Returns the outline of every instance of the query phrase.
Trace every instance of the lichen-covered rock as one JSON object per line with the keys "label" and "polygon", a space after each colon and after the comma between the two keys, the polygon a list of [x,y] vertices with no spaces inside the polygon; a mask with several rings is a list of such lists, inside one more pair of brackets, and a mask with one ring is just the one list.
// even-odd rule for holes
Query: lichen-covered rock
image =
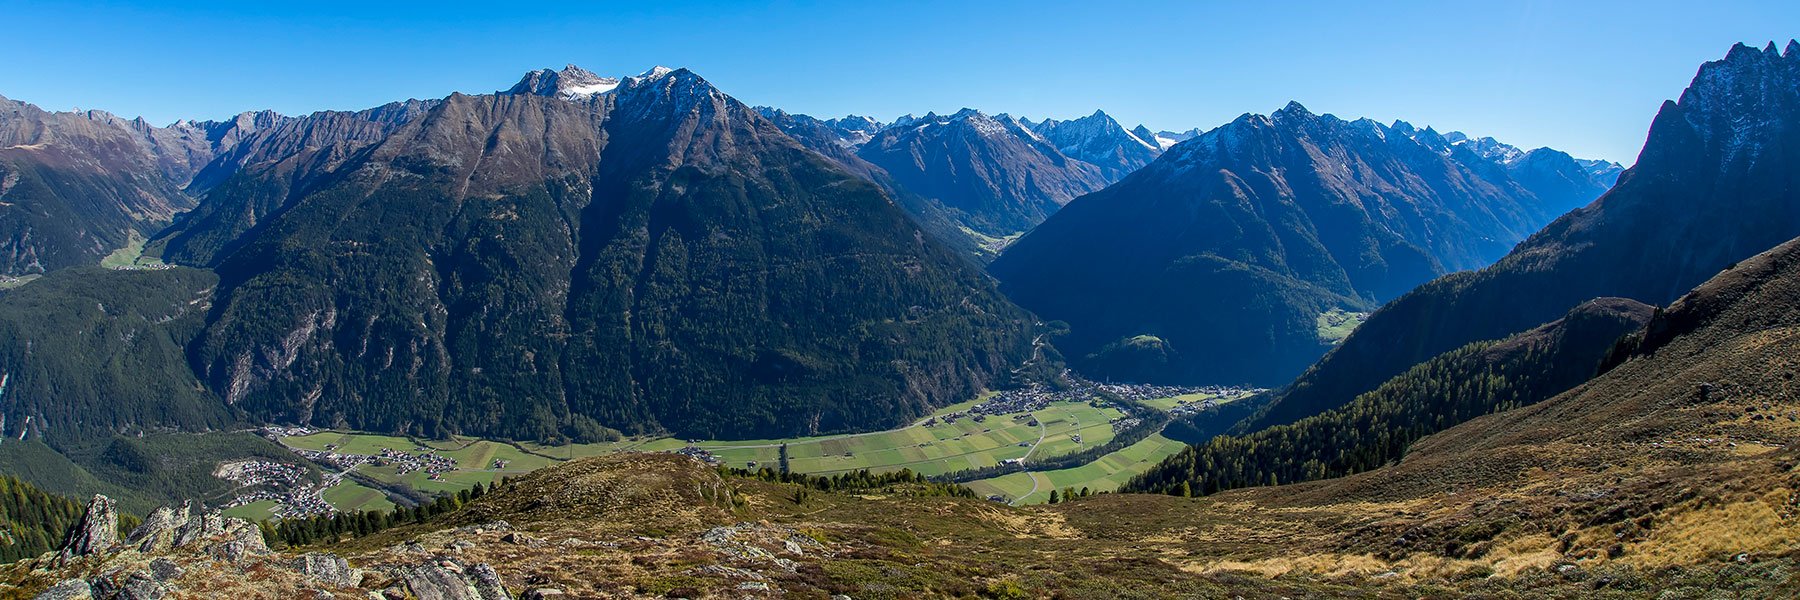
{"label": "lichen-covered rock", "polygon": [[36,596],[34,600],[91,600],[95,599],[93,587],[86,581],[79,579],[66,579],[52,586]]}
{"label": "lichen-covered rock", "polygon": [[158,581],[150,572],[141,570],[126,573],[116,570],[97,577],[91,581],[95,597],[110,600],[159,600],[171,594],[171,587]]}
{"label": "lichen-covered rock", "polygon": [[125,544],[143,553],[160,553],[175,549],[189,549],[203,552],[215,558],[233,563],[240,563],[249,557],[266,555],[270,553],[257,526],[243,519],[228,517],[217,511],[207,511],[190,501],[178,508],[170,507],[158,508],[137,528],[127,538]]}
{"label": "lichen-covered rock", "polygon": [[126,578],[117,597],[120,600],[159,600],[170,594],[170,588],[155,578],[152,574],[146,571],[139,571],[133,573]]}
{"label": "lichen-covered rock", "polygon": [[399,574],[413,595],[420,600],[511,600],[510,594],[506,591],[497,574],[489,565],[481,564],[465,570],[457,561],[445,558],[417,566],[400,568]]}
{"label": "lichen-covered rock", "polygon": [[108,551],[119,543],[116,507],[113,500],[103,495],[95,495],[90,502],[84,515],[70,531],[58,555],[60,560],[64,560]]}
{"label": "lichen-covered rock", "polygon": [[353,587],[361,581],[362,575],[360,570],[352,568],[345,559],[333,554],[321,552],[313,552],[296,557],[292,563],[293,568],[307,578],[322,584],[343,587]]}
{"label": "lichen-covered rock", "polygon": [[143,553],[153,553],[165,551],[173,547],[177,531],[189,521],[192,510],[192,502],[183,504],[179,509],[171,507],[161,507],[151,512],[141,524],[128,535],[126,543]]}
{"label": "lichen-covered rock", "polygon": [[476,564],[469,572],[476,591],[483,600],[512,600],[497,572],[488,564]]}
{"label": "lichen-covered rock", "polygon": [[149,565],[151,574],[159,581],[170,581],[181,577],[185,570],[175,562],[165,557],[160,557],[151,561]]}

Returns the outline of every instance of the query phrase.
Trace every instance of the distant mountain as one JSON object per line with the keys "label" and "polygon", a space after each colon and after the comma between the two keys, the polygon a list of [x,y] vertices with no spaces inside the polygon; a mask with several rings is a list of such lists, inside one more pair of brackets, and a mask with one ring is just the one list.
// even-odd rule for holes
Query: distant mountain
{"label": "distant mountain", "polygon": [[1001,238],[1032,228],[1072,198],[1104,187],[1108,181],[1099,167],[1065,155],[1052,144],[1015,119],[1005,115],[994,117],[969,108],[948,116],[930,115],[884,129],[857,150],[857,156],[887,172],[898,184],[922,196],[935,199],[955,215],[959,222],[980,235]]}
{"label": "distant mountain", "polygon": [[1424,359],[1475,340],[1490,339],[1547,321],[1591,297],[1616,296],[1661,305],[1736,262],[1800,234],[1800,60],[1800,43],[1790,42],[1784,56],[1772,45],[1761,51],[1739,44],[1723,60],[1704,64],[1679,100],[1663,103],[1636,164],[1620,176],[1616,186],[1591,204],[1557,219],[1494,265],[1478,272],[1454,274],[1427,284],[1382,308],[1337,348],[1276,397],[1266,413],[1242,425],[1249,430],[1290,422],[1337,407]]}
{"label": "distant mountain", "polygon": [[1395,121],[1391,129],[1467,164],[1475,166],[1477,172],[1498,179],[1510,179],[1529,190],[1554,212],[1561,213],[1584,205],[1611,187],[1624,168],[1617,163],[1598,160],[1576,159],[1563,152],[1548,148],[1525,151],[1489,137],[1472,138],[1460,132],[1440,134],[1428,127],[1421,130],[1403,121]]}
{"label": "distant mountain", "polygon": [[1178,143],[1192,139],[1201,135],[1203,131],[1197,128],[1182,132],[1176,132],[1164,130],[1153,134],[1145,127],[1141,125],[1133,131],[1141,139],[1145,139],[1154,143],[1165,150]]}
{"label": "distant mountain", "polygon": [[1164,149],[1153,141],[1144,139],[1129,131],[1105,113],[1098,110],[1090,116],[1064,121],[1049,119],[1031,126],[1032,130],[1057,147],[1063,154],[1099,166],[1108,181],[1116,181],[1155,159]]}
{"label": "distant mountain", "polygon": [[0,275],[24,275],[98,262],[113,251],[150,236],[196,202],[182,190],[218,150],[281,118],[273,113],[247,113],[227,122],[179,122],[167,127],[154,127],[141,120],[126,120],[101,111],[48,112],[30,104],[0,97]]}
{"label": "distant mountain", "polygon": [[[68,345],[103,342],[79,326],[173,348],[182,372],[166,373],[166,350],[127,354],[158,362],[129,376],[86,368],[112,351],[71,351],[67,363],[33,360],[29,341],[0,346],[1,373],[30,373],[31,391],[93,378],[97,397],[125,408],[84,412],[44,396],[7,393],[0,417],[15,432],[28,421],[54,437],[153,428],[204,429],[223,416],[433,436],[456,432],[521,439],[602,439],[617,430],[670,432],[689,437],[761,437],[888,427],[997,384],[1031,351],[1030,317],[1001,297],[980,269],[933,241],[875,186],[805,149],[771,122],[689,71],[660,69],[614,80],[569,68],[529,73],[508,92],[398,103],[356,113],[328,112],[288,119],[246,136],[198,171],[209,182],[197,208],[149,243],[168,262],[202,268],[116,276],[175,277],[168,293],[139,294],[143,323],[129,328],[84,320],[19,323],[33,338]],[[57,286],[50,277],[0,296],[0,317],[14,301],[93,307],[94,276],[79,274]],[[132,413],[165,387],[179,392],[190,412]]]}
{"label": "distant mountain", "polygon": [[1505,165],[1434,136],[1425,142],[1411,128],[1315,115],[1295,102],[1269,116],[1248,115],[1173,147],[1152,163],[1105,190],[1079,198],[1007,249],[990,267],[1011,298],[1045,318],[1068,321],[1072,333],[1057,344],[1094,376],[1173,382],[1279,384],[1289,379],[1331,347],[1318,331],[1321,315],[1331,310],[1366,311],[1444,272],[1484,266],[1559,213],[1562,200],[1547,201],[1511,177]]}
{"label": "distant mountain", "polygon": [[1074,196],[1097,190],[1138,168],[1161,153],[1161,149],[1137,137],[1102,112],[1078,120],[1033,122],[1005,115],[991,116],[969,108],[952,115],[903,116],[888,124],[857,116],[825,120],[769,108],[757,109],[804,145],[881,186],[931,233],[963,254],[986,260],[1018,234],[1034,226]]}
{"label": "distant mountain", "polygon": [[1064,155],[1021,121],[1005,115],[994,117],[969,109],[948,117],[930,114],[923,117],[903,116],[887,126],[863,117],[824,120],[763,107],[759,110],[799,142],[882,187],[933,236],[965,255],[984,260],[993,256],[1009,237],[1031,227],[1076,195],[1104,187],[1106,180],[1099,167]]}
{"label": "distant mountain", "polygon": [[824,120],[801,114],[793,114],[777,109],[758,107],[757,111],[783,131],[807,148],[824,156],[846,170],[879,186],[929,234],[961,256],[977,259],[991,258],[995,251],[971,234],[959,217],[940,201],[922,196],[901,185],[883,169],[863,159],[856,153],[859,146],[885,127],[872,119],[851,116],[838,119]]}

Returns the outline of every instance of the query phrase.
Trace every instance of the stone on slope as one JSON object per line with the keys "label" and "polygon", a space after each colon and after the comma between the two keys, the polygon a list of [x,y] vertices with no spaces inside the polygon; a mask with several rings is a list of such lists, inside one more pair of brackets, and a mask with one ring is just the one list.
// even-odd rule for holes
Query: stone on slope
{"label": "stone on slope", "polygon": [[34,600],[92,600],[94,596],[92,586],[86,581],[79,579],[66,579],[52,586],[36,596]]}
{"label": "stone on slope", "polygon": [[417,566],[401,568],[398,574],[412,594],[420,600],[511,600],[511,596],[505,589],[497,574],[489,565],[479,564],[467,569],[453,559],[441,558]]}
{"label": "stone on slope", "polygon": [[296,557],[292,563],[294,570],[314,581],[331,586],[349,587],[357,585],[361,581],[362,575],[361,570],[350,567],[347,560],[334,554],[322,552],[312,552]]}

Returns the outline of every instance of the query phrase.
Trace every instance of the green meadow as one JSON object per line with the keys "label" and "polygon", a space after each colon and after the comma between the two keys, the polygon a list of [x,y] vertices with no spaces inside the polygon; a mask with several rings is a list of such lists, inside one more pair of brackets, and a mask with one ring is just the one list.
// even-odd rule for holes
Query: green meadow
{"label": "green meadow", "polygon": [[1156,433],[1137,443],[1106,455],[1095,461],[1079,467],[1041,472],[1016,473],[970,482],[966,485],[982,495],[998,494],[1015,500],[1018,505],[1046,502],[1052,489],[1061,490],[1071,487],[1078,490],[1084,487],[1095,493],[1115,490],[1127,480],[1167,457],[1179,452],[1183,444]]}
{"label": "green meadow", "polygon": [[[1124,415],[1118,409],[1096,407],[1084,402],[1058,402],[1026,415],[990,416],[979,422],[966,417],[949,424],[940,417],[972,407],[982,398],[943,408],[932,415],[940,420],[928,427],[923,421],[901,428],[873,433],[741,441],[687,441],[671,438],[643,438],[604,443],[559,445],[519,444],[463,437],[434,441],[335,430],[282,439],[291,448],[353,454],[378,454],[386,448],[415,454],[425,447],[455,461],[457,468],[432,481],[423,471],[401,475],[395,466],[358,465],[356,474],[386,486],[407,488],[427,493],[451,493],[564,461],[622,451],[672,451],[691,445],[711,452],[727,466],[748,468],[779,467],[781,447],[786,445],[791,471],[826,475],[864,469],[881,472],[909,469],[927,476],[996,465],[1005,460],[1066,454],[1109,442],[1114,434],[1110,421]],[[382,492],[347,479],[324,493],[326,500],[341,510],[387,510],[394,506]],[[234,510],[247,515],[266,514],[269,508],[254,504]],[[504,467],[494,468],[495,459],[506,461]]]}

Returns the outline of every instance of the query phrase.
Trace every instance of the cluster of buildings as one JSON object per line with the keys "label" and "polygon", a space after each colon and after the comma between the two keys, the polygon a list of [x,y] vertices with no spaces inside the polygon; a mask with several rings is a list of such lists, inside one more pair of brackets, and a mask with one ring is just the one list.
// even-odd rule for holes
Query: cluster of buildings
{"label": "cluster of buildings", "polygon": [[1232,386],[1213,385],[1203,386],[1180,386],[1145,384],[1125,384],[1103,383],[1094,385],[1097,388],[1127,400],[1138,401],[1173,397],[1196,394],[1205,394],[1221,401],[1234,399],[1267,390]]}
{"label": "cluster of buildings", "polygon": [[154,271],[167,270],[173,268],[173,265],[160,262],[153,262],[155,263],[118,265],[110,267],[112,270],[125,271],[149,270]]}
{"label": "cluster of buildings", "polygon": [[283,519],[335,513],[336,509],[323,499],[323,491],[340,483],[342,474],[326,473],[319,484],[315,485],[305,480],[307,470],[297,465],[271,461],[243,461],[222,466],[216,474],[245,488],[255,488],[239,494],[226,504],[226,509],[261,501],[273,501],[277,504],[271,511],[274,516]]}
{"label": "cluster of buildings", "polygon": [[407,452],[383,448],[372,463],[376,466],[395,466],[397,475],[405,475],[416,472],[424,472],[429,480],[441,480],[443,474],[456,470],[456,461],[452,458],[437,454],[433,448],[419,447],[412,452]]}
{"label": "cluster of buildings", "polygon": [[[718,458],[710,452],[695,446],[690,445],[674,451],[675,453],[695,458],[712,465],[722,464],[722,460]],[[753,461],[750,466],[755,466]]]}
{"label": "cluster of buildings", "polygon": [[372,455],[352,454],[345,454],[334,452],[335,445],[327,445],[325,451],[316,451],[296,448],[292,450],[305,458],[319,463],[331,465],[347,471],[357,466],[365,464],[372,464],[376,462],[376,457]]}
{"label": "cluster of buildings", "polygon": [[307,427],[266,426],[257,431],[260,435],[272,441],[280,442],[281,438],[304,436],[315,434],[318,430]]}

